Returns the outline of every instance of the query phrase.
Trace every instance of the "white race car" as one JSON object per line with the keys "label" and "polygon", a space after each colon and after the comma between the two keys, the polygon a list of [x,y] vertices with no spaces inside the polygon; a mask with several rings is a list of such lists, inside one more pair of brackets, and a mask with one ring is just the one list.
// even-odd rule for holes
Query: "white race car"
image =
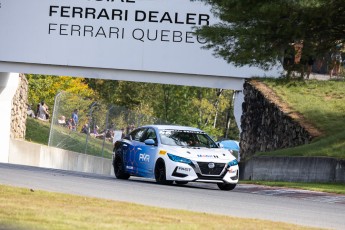
{"label": "white race car", "polygon": [[124,138],[114,143],[113,160],[114,171],[116,178],[122,179],[128,179],[131,175],[149,178],[154,178],[159,184],[171,184],[175,181],[176,184],[186,184],[189,182],[205,182],[216,183],[221,190],[231,190],[235,188],[239,177],[239,171],[238,162],[229,150],[222,148],[211,139],[206,133],[199,129],[190,127],[166,125],[151,125],[137,128]]}

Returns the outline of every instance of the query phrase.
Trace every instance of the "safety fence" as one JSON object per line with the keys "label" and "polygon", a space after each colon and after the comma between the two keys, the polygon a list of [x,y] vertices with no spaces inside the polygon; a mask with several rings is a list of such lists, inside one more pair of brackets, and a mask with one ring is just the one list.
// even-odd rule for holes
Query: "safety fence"
{"label": "safety fence", "polygon": [[61,92],[56,95],[55,99],[54,108],[51,117],[51,126],[48,146],[106,158],[111,158],[113,147],[113,143],[137,127],[148,124],[167,124],[156,118],[143,114],[138,111],[133,111],[124,107],[96,102],[86,98],[82,98],[74,94],[65,92]]}

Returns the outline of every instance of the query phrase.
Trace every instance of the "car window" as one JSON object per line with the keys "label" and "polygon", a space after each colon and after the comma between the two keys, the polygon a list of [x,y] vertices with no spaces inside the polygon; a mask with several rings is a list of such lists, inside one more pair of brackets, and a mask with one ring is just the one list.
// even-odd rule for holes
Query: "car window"
{"label": "car window", "polygon": [[137,129],[135,130],[130,133],[131,139],[137,141],[141,141],[141,139],[144,133],[145,129]]}
{"label": "car window", "polygon": [[146,132],[143,140],[141,141],[144,141],[148,139],[152,139],[156,142],[154,143],[157,143],[157,136],[155,130],[151,128],[148,128]]}
{"label": "car window", "polygon": [[196,147],[219,148],[216,144],[206,133],[202,132],[186,130],[160,130],[159,134],[161,139],[162,144],[175,146]]}
{"label": "car window", "polygon": [[196,136],[197,138],[197,142],[202,146],[204,146],[217,147],[213,145],[216,145],[208,136],[200,134],[197,134]]}

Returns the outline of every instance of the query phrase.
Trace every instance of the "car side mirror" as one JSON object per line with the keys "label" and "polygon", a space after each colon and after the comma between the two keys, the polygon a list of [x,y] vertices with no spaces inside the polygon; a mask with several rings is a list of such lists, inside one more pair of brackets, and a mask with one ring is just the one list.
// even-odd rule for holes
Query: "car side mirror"
{"label": "car side mirror", "polygon": [[220,148],[224,148],[224,145],[222,143],[218,142],[217,141],[217,146]]}
{"label": "car side mirror", "polygon": [[147,145],[155,145],[156,144],[154,140],[152,139],[147,139],[143,142]]}

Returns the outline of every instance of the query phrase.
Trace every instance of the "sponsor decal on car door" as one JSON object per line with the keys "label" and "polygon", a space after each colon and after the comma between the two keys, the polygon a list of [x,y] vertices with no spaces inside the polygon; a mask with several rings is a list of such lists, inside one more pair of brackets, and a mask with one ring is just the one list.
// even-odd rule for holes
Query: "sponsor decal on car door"
{"label": "sponsor decal on car door", "polygon": [[153,178],[154,176],[154,165],[157,153],[157,149],[159,149],[155,146],[151,146],[147,145],[143,144],[145,145],[140,146],[140,153],[138,150],[138,157],[137,155],[138,165],[138,172],[140,176],[149,177]]}

